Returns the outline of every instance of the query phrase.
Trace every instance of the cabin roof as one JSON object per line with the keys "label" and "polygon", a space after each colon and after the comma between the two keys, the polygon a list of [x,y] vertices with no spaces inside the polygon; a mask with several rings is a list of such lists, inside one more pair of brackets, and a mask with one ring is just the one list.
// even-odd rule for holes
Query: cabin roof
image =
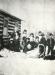
{"label": "cabin roof", "polygon": [[13,19],[15,19],[21,21],[23,21],[21,19],[15,16],[14,16],[6,11],[0,9],[0,13],[4,15]]}

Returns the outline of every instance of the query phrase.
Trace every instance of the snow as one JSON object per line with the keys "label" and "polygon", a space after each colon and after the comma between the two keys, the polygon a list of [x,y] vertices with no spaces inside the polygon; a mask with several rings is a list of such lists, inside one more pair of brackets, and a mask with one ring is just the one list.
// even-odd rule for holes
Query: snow
{"label": "snow", "polygon": [[[37,50],[35,50],[33,51],[33,49],[31,53],[31,51],[29,52],[27,52],[27,54],[19,52],[15,52],[7,50],[8,49],[4,49],[0,51],[0,55],[3,55],[5,57],[0,57],[0,75],[55,75],[55,60],[44,60],[41,58],[37,58],[37,57],[38,52],[36,55]],[[33,57],[32,55],[34,53]],[[33,58],[34,57],[36,58]]]}

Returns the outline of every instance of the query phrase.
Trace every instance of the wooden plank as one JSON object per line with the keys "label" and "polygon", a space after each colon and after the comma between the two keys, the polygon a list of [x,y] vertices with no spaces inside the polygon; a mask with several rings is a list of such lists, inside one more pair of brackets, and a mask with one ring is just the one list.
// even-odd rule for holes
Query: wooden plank
{"label": "wooden plank", "polygon": [[4,19],[0,17],[0,21],[2,21],[3,23]]}
{"label": "wooden plank", "polygon": [[12,33],[13,31],[12,30],[8,30],[8,32]]}
{"label": "wooden plank", "polygon": [[16,23],[14,21],[10,21],[10,20],[7,22],[14,23]]}
{"label": "wooden plank", "polygon": [[0,31],[0,34],[4,32],[2,31]]}
{"label": "wooden plank", "polygon": [[13,31],[15,30],[13,29],[8,29],[9,32],[10,30]]}
{"label": "wooden plank", "polygon": [[1,22],[0,20],[0,24],[3,24],[2,20]]}
{"label": "wooden plank", "polygon": [[15,22],[8,21],[9,24],[15,25]]}
{"label": "wooden plank", "polygon": [[3,34],[0,34],[1,37]]}
{"label": "wooden plank", "polygon": [[8,26],[13,27],[15,26],[11,24],[7,24],[9,25]]}
{"label": "wooden plank", "polygon": [[5,40],[9,38],[8,37],[4,37],[3,35],[3,39]]}
{"label": "wooden plank", "polygon": [[0,17],[3,18],[4,18],[4,16],[0,14]]}
{"label": "wooden plank", "polygon": [[14,28],[10,27],[8,27],[8,30],[14,30]]}
{"label": "wooden plank", "polygon": [[0,27],[2,27],[4,26],[0,24]]}
{"label": "wooden plank", "polygon": [[3,27],[0,27],[0,30],[3,30]]}
{"label": "wooden plank", "polygon": [[0,31],[4,31],[2,30],[0,30]]}

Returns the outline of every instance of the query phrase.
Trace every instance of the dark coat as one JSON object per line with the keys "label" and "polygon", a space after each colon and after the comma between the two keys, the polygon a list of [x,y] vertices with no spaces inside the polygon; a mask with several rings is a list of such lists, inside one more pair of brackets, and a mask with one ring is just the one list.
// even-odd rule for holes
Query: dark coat
{"label": "dark coat", "polygon": [[31,49],[32,51],[35,47],[35,42],[33,40],[31,43],[30,41]]}
{"label": "dark coat", "polygon": [[14,41],[10,41],[9,44],[9,49],[13,51],[14,51]]}
{"label": "dark coat", "polygon": [[42,37],[40,41],[39,40],[39,44],[44,44],[42,45],[46,46],[46,41],[45,37]]}
{"label": "dark coat", "polygon": [[19,52],[20,52],[20,43],[19,39],[14,39],[14,43],[13,41],[14,45],[14,51]]}
{"label": "dark coat", "polygon": [[[49,39],[47,39],[47,45],[48,47],[52,47],[53,49],[54,45],[54,39],[53,38]],[[50,41],[51,39],[51,44],[50,45]]]}
{"label": "dark coat", "polygon": [[26,46],[27,40],[26,36],[25,38],[24,36],[22,39],[22,45],[25,46]]}

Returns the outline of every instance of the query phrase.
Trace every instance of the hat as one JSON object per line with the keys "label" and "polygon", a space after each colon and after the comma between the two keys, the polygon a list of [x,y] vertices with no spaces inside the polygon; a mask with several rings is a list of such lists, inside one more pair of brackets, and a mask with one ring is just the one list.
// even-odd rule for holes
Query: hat
{"label": "hat", "polygon": [[44,36],[44,33],[42,33],[41,36]]}
{"label": "hat", "polygon": [[50,33],[49,32],[49,36],[52,36],[54,34]]}
{"label": "hat", "polygon": [[40,33],[42,34],[39,34],[39,36],[44,36],[44,33]]}
{"label": "hat", "polygon": [[40,37],[36,36],[36,39]]}
{"label": "hat", "polygon": [[38,35],[41,36],[42,32],[40,31],[39,30]]}
{"label": "hat", "polygon": [[27,40],[30,40],[30,38],[27,38]]}
{"label": "hat", "polygon": [[37,32],[40,33],[42,33],[42,31]]}
{"label": "hat", "polygon": [[26,30],[26,28],[23,32],[23,33],[28,31]]}
{"label": "hat", "polygon": [[32,35],[34,38],[34,33],[30,33],[30,37]]}

